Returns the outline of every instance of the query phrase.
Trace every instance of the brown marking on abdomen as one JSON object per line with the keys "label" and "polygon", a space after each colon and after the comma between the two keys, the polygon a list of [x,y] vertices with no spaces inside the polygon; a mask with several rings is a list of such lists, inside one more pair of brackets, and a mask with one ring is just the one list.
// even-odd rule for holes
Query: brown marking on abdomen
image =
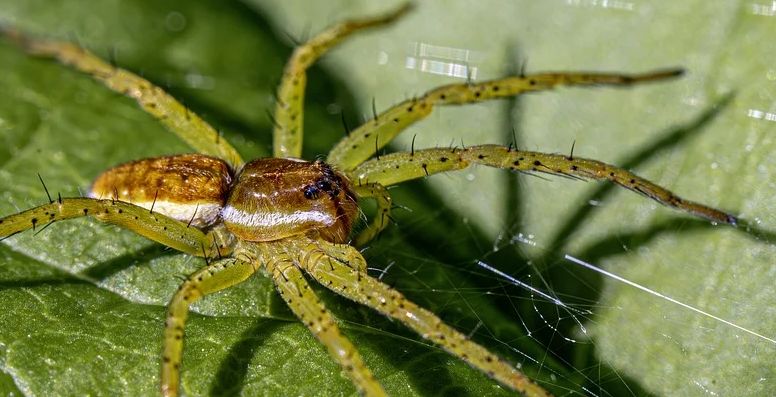
{"label": "brown marking on abdomen", "polygon": [[95,179],[90,191],[90,197],[105,199],[116,199],[148,208],[179,220],[187,221],[193,218],[195,225],[202,226],[212,222],[225,202],[232,180],[232,173],[227,164],[220,159],[200,154],[184,154],[138,160],[122,164],[105,171]]}

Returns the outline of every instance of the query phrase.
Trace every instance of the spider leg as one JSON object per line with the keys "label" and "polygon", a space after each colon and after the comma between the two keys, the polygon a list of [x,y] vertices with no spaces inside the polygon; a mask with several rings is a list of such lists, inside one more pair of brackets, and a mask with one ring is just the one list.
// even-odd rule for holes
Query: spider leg
{"label": "spider leg", "polygon": [[87,50],[69,42],[31,38],[15,29],[0,25],[0,35],[19,45],[31,55],[54,59],[65,65],[91,76],[112,90],[135,99],[143,110],[159,120],[172,132],[198,152],[224,159],[235,169],[239,168],[244,162],[239,154],[214,128],[167,93],[147,80],[128,71],[114,66],[94,55]]}
{"label": "spider leg", "polygon": [[245,280],[256,271],[257,267],[249,262],[231,258],[216,261],[209,264],[190,275],[180,286],[169,303],[164,333],[161,374],[161,391],[163,396],[168,397],[177,396],[179,391],[181,359],[182,355],[184,328],[190,305],[202,297],[219,291],[237,284]]}
{"label": "spider leg", "polygon": [[737,220],[734,216],[702,204],[683,199],[666,189],[624,169],[595,160],[538,152],[522,151],[499,145],[481,145],[460,149],[456,148],[448,149],[439,148],[419,150],[409,153],[394,153],[370,160],[357,167],[349,176],[356,183],[378,183],[387,186],[437,173],[463,169],[472,164],[478,164],[516,171],[544,173],[581,180],[606,180],[650,198],[662,204],[715,222],[736,225]]}
{"label": "spider leg", "polygon": [[280,294],[294,313],[308,328],[319,341],[326,346],[330,355],[345,371],[361,394],[367,396],[386,396],[385,392],[364,363],[356,349],[341,333],[336,323],[321,301],[310,288],[301,271],[281,248],[267,245],[264,250],[268,255],[266,262],[268,271],[271,275]]}
{"label": "spider leg", "polygon": [[100,221],[116,225],[177,250],[191,255],[213,257],[231,252],[231,244],[224,245],[225,240],[218,229],[206,234],[200,230],[187,224],[129,203],[115,200],[103,200],[88,198],[64,198],[15,214],[0,219],[0,240],[29,229],[43,228],[56,221],[81,217],[91,216]]}
{"label": "spider leg", "polygon": [[562,86],[624,86],[668,79],[676,77],[684,72],[680,69],[651,71],[643,74],[616,74],[575,72],[543,73],[508,77],[479,83],[469,83],[446,85],[427,92],[420,97],[403,101],[380,114],[373,120],[366,123],[354,130],[340,141],[330,152],[327,159],[328,163],[343,171],[353,170],[360,164],[371,157],[380,149],[392,141],[398,134],[411,125],[429,115],[435,105],[462,105],[519,95],[524,93],[549,90]]}
{"label": "spider leg", "polygon": [[333,47],[350,35],[367,28],[383,26],[392,23],[411,9],[411,3],[406,3],[399,8],[384,15],[375,17],[341,22],[330,27],[296,48],[287,63],[277,93],[277,101],[274,113],[275,126],[273,133],[273,156],[281,158],[301,157],[303,130],[303,106],[306,82],[306,70],[318,59]]}
{"label": "spider leg", "polygon": [[[365,305],[387,316],[399,321],[419,334],[506,386],[530,397],[549,396],[548,392],[534,383],[520,371],[483,347],[472,341],[465,335],[446,324],[431,312],[416,305],[397,291],[359,270],[366,267],[365,260],[354,247],[347,245],[336,245],[322,240],[312,241],[298,240],[299,263],[315,280],[338,294]],[[364,265],[353,265],[361,261]]]}
{"label": "spider leg", "polygon": [[370,224],[355,238],[354,245],[358,247],[363,246],[370,241],[381,231],[387,226],[390,219],[390,213],[392,202],[391,197],[386,188],[377,183],[370,183],[354,187],[354,191],[359,197],[366,198],[375,198],[377,205],[377,213]]}

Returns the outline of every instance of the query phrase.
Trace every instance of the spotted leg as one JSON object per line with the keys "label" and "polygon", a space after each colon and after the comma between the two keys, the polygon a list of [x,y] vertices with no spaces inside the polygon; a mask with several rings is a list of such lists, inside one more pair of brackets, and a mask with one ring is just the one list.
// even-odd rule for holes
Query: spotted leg
{"label": "spotted leg", "polygon": [[31,55],[55,59],[63,64],[90,75],[113,91],[123,94],[136,100],[143,110],[160,120],[167,128],[198,152],[224,159],[236,170],[244,162],[238,152],[209,124],[161,89],[148,81],[128,71],[111,65],[85,49],[68,42],[38,39],[26,36],[17,30],[0,25],[0,35],[18,44]]}
{"label": "spotted leg", "polygon": [[419,334],[506,386],[530,397],[543,397],[551,395],[531,380],[517,369],[483,347],[470,340],[467,336],[447,325],[433,313],[414,304],[400,293],[360,270],[365,267],[365,260],[356,249],[348,245],[336,245],[320,240],[316,241],[299,239],[295,243],[300,246],[294,251],[301,253],[298,259],[301,266],[317,281],[338,294],[365,305],[404,324]]}
{"label": "spotted leg", "polygon": [[478,83],[453,84],[436,88],[417,98],[406,100],[392,107],[353,131],[341,140],[330,152],[327,159],[328,163],[343,171],[352,170],[371,157],[381,148],[388,144],[402,131],[416,122],[428,116],[436,105],[461,105],[514,96],[525,93],[550,90],[562,86],[597,86],[601,85],[622,86],[664,80],[676,77],[684,72],[680,69],[671,69],[632,75],[624,74],[589,73],[581,72],[541,73],[509,77]]}
{"label": "spotted leg", "polygon": [[217,229],[207,234],[196,228],[161,214],[125,202],[114,200],[103,200],[88,198],[61,198],[47,204],[5,217],[0,219],[0,240],[29,229],[42,229],[57,221],[88,216],[93,217],[100,221],[116,225],[177,250],[191,255],[213,257],[230,254],[231,245]]}
{"label": "spotted leg", "polygon": [[231,258],[216,261],[207,265],[189,276],[180,286],[169,303],[164,333],[161,373],[161,391],[163,396],[172,397],[179,395],[180,372],[183,344],[184,326],[187,318],[190,305],[205,295],[214,293],[242,282],[255,272],[257,267],[250,262]]}
{"label": "spotted leg", "polygon": [[387,190],[382,185],[375,183],[370,183],[354,187],[355,193],[361,198],[373,198],[377,204],[377,211],[371,223],[359,234],[355,237],[354,245],[358,247],[362,247],[370,241],[386,227],[390,219],[390,213],[392,202],[391,197]]}
{"label": "spotted leg", "polygon": [[291,260],[288,253],[280,247],[274,247],[268,243],[265,248],[265,252],[270,258],[266,258],[268,271],[271,275],[280,294],[294,313],[327,349],[331,357],[341,366],[357,388],[360,394],[367,396],[386,396],[385,392],[364,363],[356,349],[341,333],[336,323],[321,301],[310,288],[301,271]]}
{"label": "spotted leg", "polygon": [[515,171],[544,173],[583,180],[606,180],[650,198],[664,205],[719,223],[735,225],[738,220],[734,216],[702,204],[683,199],[666,189],[628,171],[599,161],[562,155],[517,150],[512,148],[498,145],[482,145],[463,148],[439,148],[419,150],[409,153],[395,153],[365,162],[348,175],[356,184],[377,183],[387,186],[437,173],[463,169],[473,164],[478,164]]}
{"label": "spotted leg", "polygon": [[273,155],[280,158],[301,157],[303,130],[303,107],[306,82],[306,70],[318,59],[333,47],[350,35],[367,28],[382,26],[392,23],[406,13],[411,7],[409,2],[399,8],[387,14],[376,17],[342,22],[330,27],[296,48],[286,64],[280,85],[277,92],[277,101],[274,113],[275,126],[273,133]]}

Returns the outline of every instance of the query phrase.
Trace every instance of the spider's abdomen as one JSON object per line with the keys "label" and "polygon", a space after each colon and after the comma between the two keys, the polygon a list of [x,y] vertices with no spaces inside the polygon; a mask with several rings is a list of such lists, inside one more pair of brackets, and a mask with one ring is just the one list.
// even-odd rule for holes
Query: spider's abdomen
{"label": "spider's abdomen", "polygon": [[89,197],[101,199],[115,199],[131,203],[165,215],[198,227],[208,226],[215,222],[226,200],[232,179],[232,174],[227,164],[220,159],[199,154],[185,154],[138,160],[120,165],[104,172],[96,178],[89,193]]}
{"label": "spider's abdomen", "polygon": [[270,241],[304,233],[310,230],[317,230],[324,239],[337,243],[346,241],[351,230],[353,220],[357,212],[357,202],[346,178],[321,161],[311,162],[291,159],[264,158],[252,161],[246,164],[238,176],[221,215],[228,229],[241,239],[248,241]]}

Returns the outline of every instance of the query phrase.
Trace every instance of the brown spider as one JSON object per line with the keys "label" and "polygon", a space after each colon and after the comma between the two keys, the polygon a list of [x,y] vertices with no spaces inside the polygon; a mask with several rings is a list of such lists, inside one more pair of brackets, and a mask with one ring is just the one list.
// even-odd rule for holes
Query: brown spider
{"label": "brown spider", "polygon": [[[330,151],[325,161],[301,161],[303,105],[307,69],[331,48],[353,32],[394,22],[411,8],[408,4],[386,15],[336,24],[296,48],[285,68],[274,113],[273,156],[245,162],[237,151],[202,119],[145,79],[113,66],[74,44],[29,38],[10,28],[2,32],[32,55],[51,58],[90,75],[111,89],[132,98],[199,153],[138,160],[108,169],[94,181],[88,198],[58,198],[51,203],[0,219],[0,239],[61,220],[87,216],[128,229],[171,248],[209,260],[206,266],[187,277],[170,301],[165,326],[161,370],[161,392],[167,396],[178,395],[184,326],[190,305],[199,298],[237,284],[259,270],[272,278],[282,298],[342,367],[362,395],[385,395],[384,391],[305,280],[304,273],[331,290],[397,320],[505,386],[529,396],[545,396],[550,394],[514,367],[381,282],[366,273],[367,264],[355,246],[364,246],[386,227],[392,200],[385,187],[438,173],[457,170],[476,164],[522,172],[543,173],[581,179],[607,180],[669,206],[719,223],[736,224],[733,216],[710,207],[682,199],[665,189],[616,166],[574,156],[524,151],[501,145],[482,145],[459,148],[433,148],[373,157],[405,128],[429,115],[436,105],[461,105],[550,89],[563,85],[624,85],[668,79],[680,75],[682,70],[665,70],[636,75],[592,73],[542,73],[508,77],[492,81],[443,86],[396,105],[350,133]],[[377,202],[377,214],[363,232],[350,237],[360,198],[371,198]]]}

